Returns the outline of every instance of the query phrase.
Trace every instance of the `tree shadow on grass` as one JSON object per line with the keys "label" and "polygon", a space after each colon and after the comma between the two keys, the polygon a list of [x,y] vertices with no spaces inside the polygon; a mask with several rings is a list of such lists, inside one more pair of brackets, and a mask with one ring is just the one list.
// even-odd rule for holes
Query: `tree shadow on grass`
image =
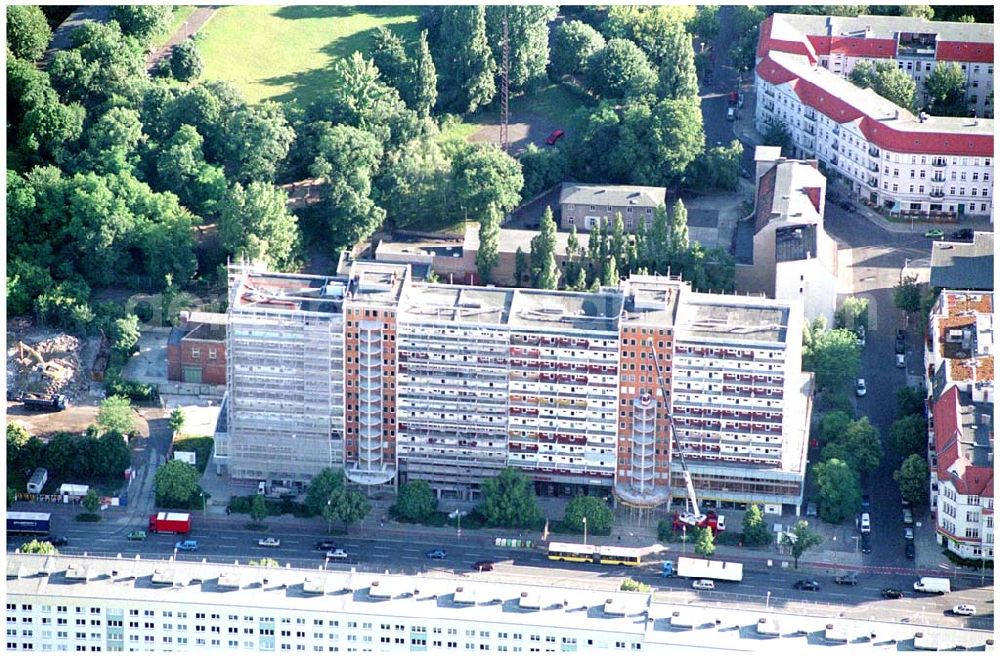
{"label": "tree shadow on grass", "polygon": [[274,15],[278,17],[290,20],[307,19],[316,19],[336,17],[345,17],[354,15],[361,7],[338,5],[297,5],[295,6],[288,6],[280,8]]}

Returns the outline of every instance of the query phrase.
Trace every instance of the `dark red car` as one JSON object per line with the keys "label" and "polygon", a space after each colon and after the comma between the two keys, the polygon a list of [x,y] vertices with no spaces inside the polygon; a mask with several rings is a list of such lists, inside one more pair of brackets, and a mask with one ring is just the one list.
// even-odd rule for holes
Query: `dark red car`
{"label": "dark red car", "polygon": [[548,145],[555,145],[558,140],[564,137],[565,133],[563,129],[556,129],[546,138],[545,143]]}
{"label": "dark red car", "polygon": [[736,105],[738,101],[738,93],[735,91],[730,92],[728,97],[728,101],[730,105]]}

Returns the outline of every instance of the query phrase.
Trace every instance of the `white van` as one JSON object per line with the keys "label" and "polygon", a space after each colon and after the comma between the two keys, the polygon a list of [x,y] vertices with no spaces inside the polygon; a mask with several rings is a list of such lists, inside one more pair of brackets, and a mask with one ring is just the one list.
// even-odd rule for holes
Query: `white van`
{"label": "white van", "polygon": [[871,532],[870,514],[866,512],[861,514],[860,530],[862,534],[867,534]]}
{"label": "white van", "polygon": [[735,121],[736,117],[736,109],[731,107],[727,109],[726,121]]}
{"label": "white van", "polygon": [[944,594],[951,592],[950,580],[947,578],[923,577],[913,584],[914,591],[929,593]]}
{"label": "white van", "polygon": [[696,590],[714,590],[715,588],[714,581],[709,579],[698,579],[693,581],[692,588]]}
{"label": "white van", "polygon": [[266,481],[258,481],[257,495],[266,495],[267,491],[266,486]]}

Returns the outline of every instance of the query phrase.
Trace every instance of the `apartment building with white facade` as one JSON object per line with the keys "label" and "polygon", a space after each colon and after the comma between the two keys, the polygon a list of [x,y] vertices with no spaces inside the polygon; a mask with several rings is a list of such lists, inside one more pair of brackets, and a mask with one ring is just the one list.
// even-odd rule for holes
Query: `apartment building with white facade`
{"label": "apartment building with white facade", "polygon": [[917,17],[881,16],[863,16],[849,17],[778,13],[767,18],[761,26],[762,39],[758,46],[758,57],[763,57],[770,49],[805,55],[821,67],[846,78],[859,62],[892,61],[916,82],[918,106],[926,106],[927,100],[924,84],[934,67],[941,63],[955,63],[966,77],[966,95],[970,111],[979,117],[993,117],[991,94],[993,90],[994,38],[992,24],[931,21]]}
{"label": "apartment building with white facade", "polygon": [[[726,399],[747,406],[748,423],[719,429],[715,452],[695,457],[699,472],[716,500],[799,505],[805,467],[798,458],[809,422],[780,419],[810,413],[798,366],[803,305],[754,297],[700,295],[676,278],[638,276],[600,292],[560,292],[411,282],[407,265],[354,262],[346,278],[288,276],[235,267],[230,308],[230,391],[224,407],[228,425],[218,444],[217,456],[235,478],[289,481],[303,485],[323,467],[341,467],[353,484],[394,486],[411,479],[426,479],[438,493],[475,500],[483,480],[509,465],[526,472],[540,495],[611,494],[634,506],[653,507],[683,494],[683,482],[672,476],[669,424],[677,356],[676,318],[686,319],[687,346],[738,347],[746,359],[735,368],[767,373],[766,401],[758,401],[759,391],[735,388]],[[658,387],[652,349],[655,345],[667,395]],[[296,425],[302,421],[317,438],[304,443]],[[760,439],[770,449],[741,455],[741,448],[757,447]],[[719,315],[736,320],[704,329]],[[723,374],[700,375],[697,387]],[[706,319],[688,319],[697,310],[706,310]],[[757,425],[767,418],[766,440]],[[717,442],[723,435],[735,444]]]}
{"label": "apartment building with white facade", "polygon": [[777,22],[762,24],[756,71],[756,128],[763,133],[772,121],[786,125],[792,138],[794,156],[805,159],[817,159],[827,175],[844,182],[859,199],[893,214],[948,218],[971,216],[993,216],[992,194],[994,127],[993,119],[934,117],[922,113],[915,115],[867,89],[860,89],[833,71],[819,65],[814,49],[767,36],[769,28]]}
{"label": "apartment building with white facade", "polygon": [[[841,616],[834,618],[744,607],[739,609],[656,602],[649,594],[555,586],[521,578],[481,579],[478,575],[449,578],[294,568],[258,567],[135,558],[123,559],[7,554],[6,652],[48,652],[87,654],[110,652],[185,652],[199,655],[265,652],[351,655],[365,652],[495,654],[583,653],[603,657],[661,656],[668,652],[776,651],[799,653],[858,638],[897,640],[896,649],[913,648],[916,641],[949,650],[959,645],[972,650],[984,650],[994,631],[923,626]],[[780,635],[780,630],[806,630],[807,635]]]}
{"label": "apartment building with white facade", "polygon": [[934,514],[938,542],[962,557],[993,559],[993,474],[994,470],[993,391],[993,293],[984,291],[966,291],[943,289],[931,312],[925,349],[925,372],[929,414],[928,462],[931,470],[930,487],[931,510]]}

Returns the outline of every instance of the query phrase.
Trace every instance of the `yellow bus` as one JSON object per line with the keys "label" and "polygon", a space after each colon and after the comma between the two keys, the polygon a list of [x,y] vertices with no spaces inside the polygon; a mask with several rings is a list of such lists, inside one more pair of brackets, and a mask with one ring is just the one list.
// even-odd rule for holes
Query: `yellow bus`
{"label": "yellow bus", "polygon": [[581,544],[553,542],[548,545],[548,559],[556,561],[570,561],[590,563],[598,563],[612,565],[621,565],[636,566],[640,565],[642,554],[641,549],[610,546],[597,546],[589,544]]}

